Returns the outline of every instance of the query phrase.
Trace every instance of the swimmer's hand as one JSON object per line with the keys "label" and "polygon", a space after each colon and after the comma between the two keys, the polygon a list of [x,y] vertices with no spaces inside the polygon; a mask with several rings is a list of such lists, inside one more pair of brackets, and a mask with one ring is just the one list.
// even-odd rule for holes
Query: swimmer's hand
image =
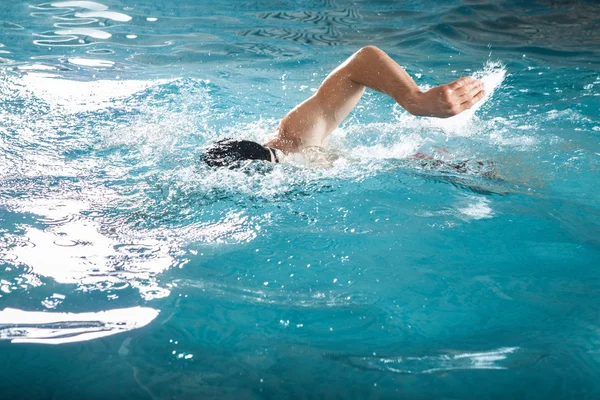
{"label": "swimmer's hand", "polygon": [[451,83],[435,87],[425,92],[417,93],[411,103],[407,110],[415,115],[442,118],[447,118],[458,114],[470,108],[484,97],[485,93],[482,82],[471,77],[467,76],[459,79]]}

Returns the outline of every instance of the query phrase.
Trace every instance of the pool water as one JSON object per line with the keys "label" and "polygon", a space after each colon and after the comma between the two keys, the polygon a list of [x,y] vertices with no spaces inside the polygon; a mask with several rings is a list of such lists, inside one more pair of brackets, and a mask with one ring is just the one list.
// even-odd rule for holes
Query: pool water
{"label": "pool water", "polygon": [[[241,399],[319,398],[496,399],[592,399],[600,397],[600,113],[600,5],[594,1],[404,1],[365,0],[279,1],[112,0],[39,3],[18,0],[0,3],[0,398],[5,399]],[[286,112],[311,95],[332,69],[364,45],[375,45],[392,55],[424,89],[472,74],[485,80],[488,96],[478,109],[446,120],[411,117],[386,96],[368,90],[357,108],[330,138],[324,163],[293,157],[283,164],[258,166],[247,171],[210,170],[198,162],[203,146],[225,137],[266,140]],[[463,167],[458,171],[440,162],[409,159],[417,151]]]}

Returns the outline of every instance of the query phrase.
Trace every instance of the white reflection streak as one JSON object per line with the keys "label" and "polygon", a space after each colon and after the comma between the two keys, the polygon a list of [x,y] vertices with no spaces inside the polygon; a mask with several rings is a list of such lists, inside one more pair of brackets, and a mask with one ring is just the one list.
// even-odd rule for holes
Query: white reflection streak
{"label": "white reflection streak", "polygon": [[126,22],[131,21],[132,17],[126,14],[121,13],[112,11],[91,11],[87,12],[79,12],[75,13],[75,17],[82,18],[103,18],[112,20],[120,22]]}
{"label": "white reflection streak", "polygon": [[103,11],[109,9],[106,5],[99,3],[91,1],[67,1],[63,2],[59,2],[51,3],[51,6],[59,8],[72,7],[77,7],[86,9],[94,11]]}
{"label": "white reflection streak", "polygon": [[[506,360],[508,355],[514,353],[519,350],[519,347],[505,347],[485,352],[455,354],[453,355],[441,355],[435,356],[413,357],[384,358],[380,360],[384,365],[387,370],[399,373],[416,373],[429,374],[442,371],[479,369],[494,370],[500,370],[507,369],[507,367],[496,363]],[[425,367],[430,365],[430,368]]]}
{"label": "white reflection streak", "polygon": [[30,311],[8,308],[0,311],[0,340],[9,340],[13,343],[63,344],[90,340],[140,328],[147,325],[156,318],[160,311],[152,308],[138,307],[127,308],[85,313],[57,313]]}
{"label": "white reflection streak", "polygon": [[95,67],[112,67],[115,63],[111,61],[107,60],[98,59],[80,58],[70,58],[68,59],[69,63],[77,65]]}
{"label": "white reflection streak", "polygon": [[68,29],[58,30],[54,32],[57,35],[79,35],[92,37],[96,39],[108,39],[113,35],[107,32],[98,29],[90,28],[74,28]]}

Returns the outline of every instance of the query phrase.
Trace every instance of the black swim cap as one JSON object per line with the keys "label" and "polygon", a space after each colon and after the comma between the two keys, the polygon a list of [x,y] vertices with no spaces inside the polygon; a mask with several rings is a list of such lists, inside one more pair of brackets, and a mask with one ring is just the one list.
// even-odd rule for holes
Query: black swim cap
{"label": "black swim cap", "polygon": [[242,162],[246,160],[260,160],[271,161],[271,153],[266,147],[256,142],[245,140],[236,140],[228,138],[217,141],[206,149],[205,153],[201,156],[201,160],[211,167],[226,167],[235,168],[240,167]]}

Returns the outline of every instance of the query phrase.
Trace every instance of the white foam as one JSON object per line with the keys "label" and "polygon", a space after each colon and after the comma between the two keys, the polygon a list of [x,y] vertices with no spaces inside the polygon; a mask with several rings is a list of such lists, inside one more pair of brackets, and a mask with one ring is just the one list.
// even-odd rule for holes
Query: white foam
{"label": "white foam", "polygon": [[494,93],[504,80],[506,75],[506,69],[502,63],[488,61],[482,70],[475,73],[473,77],[482,81],[484,85],[485,95],[483,99],[468,111],[469,112],[473,113],[479,109]]}
{"label": "white foam", "polygon": [[490,202],[487,198],[475,197],[469,197],[469,202],[467,206],[458,208],[458,211],[464,215],[467,219],[474,219],[476,220],[490,218],[493,216],[493,211],[490,206]]}
{"label": "white foam", "polygon": [[399,141],[390,146],[379,144],[369,147],[359,146],[350,150],[348,154],[352,157],[361,158],[366,156],[367,154],[370,159],[404,159],[414,155],[426,140],[421,135],[415,134],[411,134],[406,136],[401,137]]}

